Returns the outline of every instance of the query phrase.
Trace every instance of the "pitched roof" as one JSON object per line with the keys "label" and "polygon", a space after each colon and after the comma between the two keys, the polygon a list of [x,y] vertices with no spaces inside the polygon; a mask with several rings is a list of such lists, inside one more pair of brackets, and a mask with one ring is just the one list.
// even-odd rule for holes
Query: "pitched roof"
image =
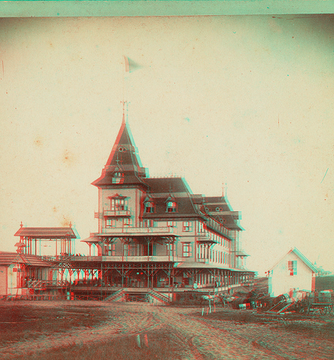
{"label": "pitched roof", "polygon": [[240,251],[237,251],[235,255],[237,256],[244,257],[250,256],[242,250],[238,250]]}
{"label": "pitched roof", "polygon": [[76,238],[76,236],[72,228],[70,227],[22,227],[13,235],[16,236],[24,236],[28,237],[46,239],[50,238],[51,239],[68,238],[68,237],[72,238]]}
{"label": "pitched roof", "polygon": [[277,262],[276,262],[274,266],[269,269],[269,271],[275,268],[280,262],[284,260],[284,258],[288,256],[289,254],[293,252],[296,256],[300,258],[309,269],[314,272],[317,272],[317,268],[300,252],[297,248],[291,248],[286,255],[285,255]]}
{"label": "pitched roof", "polygon": [[146,177],[145,182],[149,187],[149,193],[154,194],[168,194],[177,196],[177,193],[185,193],[190,194],[191,191],[183,178],[179,177],[175,178],[170,177],[166,177],[164,178],[147,178]]}
{"label": "pitched roof", "polygon": [[[145,185],[143,181],[139,177],[146,177],[146,170],[141,165],[140,159],[127,123],[123,119],[120,129],[109,157],[100,177],[91,184],[98,186],[110,185],[137,184]],[[116,172],[120,172],[125,174],[124,182],[116,184],[112,182],[113,174]]]}
{"label": "pitched roof", "polygon": [[123,121],[117,137],[112,150],[107,161],[106,166],[118,165],[120,163],[123,165],[130,165],[134,167],[139,167],[140,161],[136,153],[136,149],[133,142],[131,133],[126,122]]}
{"label": "pitched roof", "polygon": [[1,252],[0,250],[0,265],[7,266],[18,263],[23,264],[27,266],[33,266],[50,267],[50,264],[44,261],[38,256],[35,255],[21,254],[9,252]]}
{"label": "pitched roof", "polygon": [[242,215],[237,211],[233,211],[228,201],[225,196],[208,197],[202,196],[197,194],[195,195],[191,195],[192,200],[199,212],[211,217],[221,223],[227,228],[231,230],[244,230],[240,225],[238,221]]}
{"label": "pitched roof", "polygon": [[295,248],[292,250],[291,248],[290,252],[294,252],[312,271],[317,272],[317,268],[300,252],[297,248]]}
{"label": "pitched roof", "polygon": [[173,196],[173,201],[175,201],[177,205],[177,212],[167,212],[167,205],[166,201],[169,197],[159,197],[155,198],[152,195],[151,199],[154,204],[154,213],[143,213],[143,219],[158,218],[156,217],[163,218],[176,218],[192,216],[199,216],[199,215],[194,206],[190,198],[185,196],[181,197]]}
{"label": "pitched roof", "polygon": [[112,185],[116,187],[122,187],[122,185],[136,185],[143,186],[146,190],[147,186],[146,183],[138,176],[134,174],[128,175],[125,176],[123,181],[119,183],[113,183],[113,181],[114,173],[109,171],[105,173],[103,170],[101,177],[92,183],[94,185],[98,187],[101,186]]}

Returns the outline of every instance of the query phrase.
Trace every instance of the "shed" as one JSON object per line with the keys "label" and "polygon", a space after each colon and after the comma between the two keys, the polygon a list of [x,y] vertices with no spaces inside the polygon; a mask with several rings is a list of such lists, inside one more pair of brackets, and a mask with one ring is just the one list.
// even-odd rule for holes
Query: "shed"
{"label": "shed", "polygon": [[0,296],[7,295],[22,295],[26,290],[27,286],[27,282],[29,279],[42,280],[49,280],[50,276],[50,264],[47,262],[42,260],[39,256],[15,253],[13,252],[0,252]]}

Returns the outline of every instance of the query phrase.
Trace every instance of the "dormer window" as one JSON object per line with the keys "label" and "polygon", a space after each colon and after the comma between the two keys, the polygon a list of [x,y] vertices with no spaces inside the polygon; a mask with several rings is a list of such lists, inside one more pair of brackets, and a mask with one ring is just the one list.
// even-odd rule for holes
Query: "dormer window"
{"label": "dormer window", "polygon": [[113,174],[112,183],[115,184],[122,184],[124,181],[124,173],[120,172],[116,172]]}
{"label": "dormer window", "polygon": [[145,203],[145,213],[154,213],[154,205],[153,201],[149,201]]}
{"label": "dormer window", "polygon": [[173,213],[177,211],[177,205],[175,201],[168,201],[167,203],[167,207],[166,211],[169,213]]}

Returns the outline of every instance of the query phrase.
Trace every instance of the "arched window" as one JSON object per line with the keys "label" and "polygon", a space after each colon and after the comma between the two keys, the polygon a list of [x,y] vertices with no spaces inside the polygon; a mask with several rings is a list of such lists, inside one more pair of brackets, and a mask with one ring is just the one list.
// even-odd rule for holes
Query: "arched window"
{"label": "arched window", "polygon": [[167,207],[166,211],[169,213],[172,213],[177,211],[177,205],[175,201],[168,201],[167,203]]}
{"label": "arched window", "polygon": [[122,211],[127,210],[126,201],[125,202],[126,197],[119,196],[115,196],[110,198],[110,210],[113,211]]}
{"label": "arched window", "polygon": [[153,201],[149,201],[145,203],[145,212],[148,213],[154,213],[154,205]]}

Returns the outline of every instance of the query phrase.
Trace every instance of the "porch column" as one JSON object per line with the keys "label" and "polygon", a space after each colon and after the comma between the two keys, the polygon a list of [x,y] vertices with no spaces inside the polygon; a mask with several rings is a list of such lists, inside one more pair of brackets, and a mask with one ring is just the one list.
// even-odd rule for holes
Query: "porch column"
{"label": "porch column", "polygon": [[[124,286],[124,271],[123,262],[122,265],[121,273],[122,281],[122,289]],[[124,245],[123,248],[124,250]]]}

